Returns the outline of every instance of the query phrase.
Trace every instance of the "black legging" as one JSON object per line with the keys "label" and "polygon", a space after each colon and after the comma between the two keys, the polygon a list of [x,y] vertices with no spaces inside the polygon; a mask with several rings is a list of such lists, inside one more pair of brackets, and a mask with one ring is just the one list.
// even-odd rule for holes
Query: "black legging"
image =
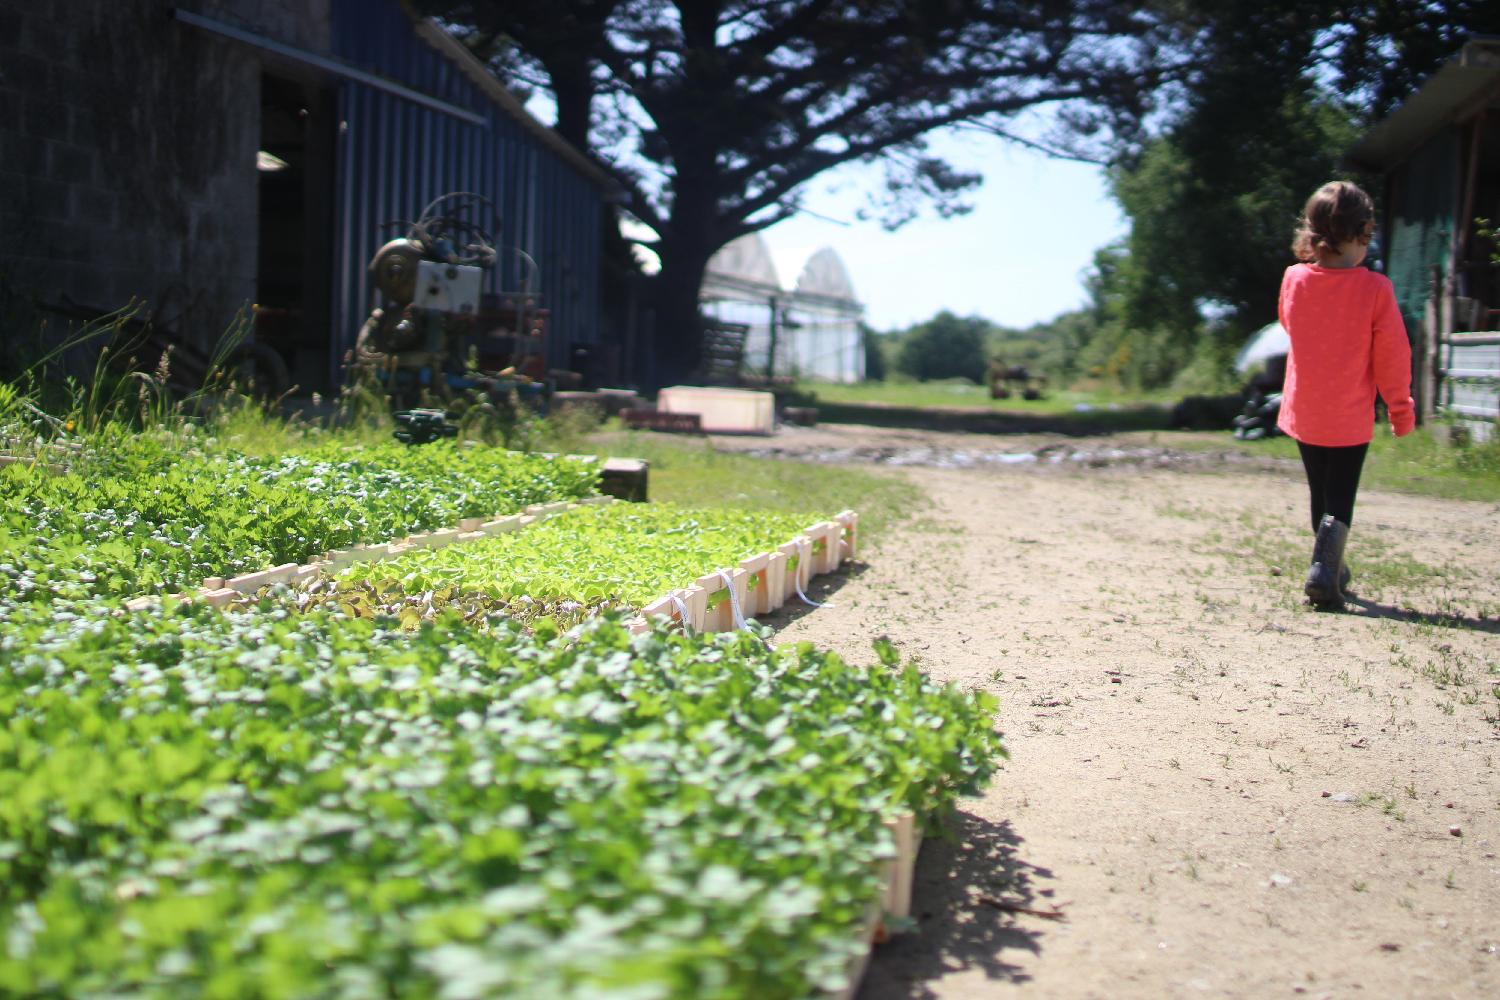
{"label": "black legging", "polygon": [[1312,529],[1316,532],[1323,516],[1329,513],[1346,525],[1351,525],[1353,510],[1363,465],[1369,444],[1341,447],[1326,447],[1297,442],[1310,490]]}

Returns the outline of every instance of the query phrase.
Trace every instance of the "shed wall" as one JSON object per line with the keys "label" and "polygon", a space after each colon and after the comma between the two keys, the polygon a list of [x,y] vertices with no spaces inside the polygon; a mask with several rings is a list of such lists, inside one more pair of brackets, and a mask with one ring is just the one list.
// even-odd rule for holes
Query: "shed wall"
{"label": "shed wall", "polygon": [[[7,236],[0,248],[0,305],[7,313],[0,337],[29,337],[48,306],[110,311],[136,300],[191,344],[209,347],[255,295],[257,193],[255,159],[259,126],[259,60],[243,47],[190,30],[166,16],[171,4],[154,0],[82,0],[42,5],[30,0],[0,0],[0,226]],[[316,3],[204,0],[202,12],[230,21],[271,20],[288,36],[314,45],[327,28]],[[8,352],[28,346],[14,341],[1,344]]]}
{"label": "shed wall", "polygon": [[172,19],[170,0],[89,0],[40,6],[32,0],[0,0],[0,224],[8,236],[0,247],[0,349],[14,358],[47,306],[106,312],[136,301],[184,340],[207,350],[257,296],[262,72],[323,80],[337,98],[332,256],[306,294],[330,297],[332,332],[324,365],[332,382],[370,304],[365,269],[376,248],[405,229],[381,224],[412,219],[435,195],[463,189],[491,197],[500,213],[501,266],[490,277],[489,291],[516,291],[528,280],[551,313],[548,364],[565,367],[571,347],[599,340],[602,192],[594,182],[500,107],[450,59],[419,38],[415,23],[398,0],[203,0],[183,6],[195,13],[315,53],[327,53],[476,113],[482,126],[343,78],[320,77],[320,71]]}
{"label": "shed wall", "polygon": [[[412,21],[394,1],[373,4],[360,0],[332,0],[335,55],[482,116],[487,124],[478,125],[352,81],[340,81],[334,305],[335,343],[349,349],[372,302],[366,264],[381,244],[406,232],[400,221],[411,221],[434,197],[457,190],[488,196],[498,211],[499,265],[486,277],[486,292],[518,291],[528,282],[551,312],[547,342],[548,365],[566,368],[571,347],[599,341],[601,228],[604,206],[602,191],[491,101],[457,66],[414,34]],[[536,273],[517,251],[535,262]]]}
{"label": "shed wall", "polygon": [[1414,336],[1422,322],[1427,303],[1432,296],[1432,267],[1446,268],[1450,253],[1457,197],[1459,146],[1458,130],[1448,129],[1427,142],[1392,174],[1387,266],[1409,334]]}

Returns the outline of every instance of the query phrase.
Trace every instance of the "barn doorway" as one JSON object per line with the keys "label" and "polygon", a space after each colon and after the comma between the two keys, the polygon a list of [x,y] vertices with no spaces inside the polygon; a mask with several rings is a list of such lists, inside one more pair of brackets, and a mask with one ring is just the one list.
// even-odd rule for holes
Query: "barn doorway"
{"label": "barn doorway", "polygon": [[[329,391],[336,377],[331,320],[335,100],[332,92],[314,81],[266,73],[261,78],[261,134],[257,157],[259,201],[256,335],[262,367],[272,368],[278,358],[284,366],[286,387],[298,395]],[[266,355],[267,348],[275,352],[275,359]]]}

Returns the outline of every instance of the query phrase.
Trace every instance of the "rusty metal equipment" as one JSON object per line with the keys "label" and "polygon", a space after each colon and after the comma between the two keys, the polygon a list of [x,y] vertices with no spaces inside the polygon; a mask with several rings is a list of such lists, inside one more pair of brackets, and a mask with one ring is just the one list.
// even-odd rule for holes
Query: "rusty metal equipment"
{"label": "rusty metal equipment", "polygon": [[537,270],[530,258],[517,249],[524,275],[520,290],[495,295],[484,291],[486,274],[497,265],[498,215],[488,198],[469,192],[453,192],[431,201],[403,237],[390,240],[376,251],[369,266],[374,304],[358,335],[352,359],[356,372],[371,373],[398,402],[471,388],[494,389],[497,385],[529,395],[544,394],[547,375],[544,346],[547,311],[539,307],[539,295],[533,287]]}

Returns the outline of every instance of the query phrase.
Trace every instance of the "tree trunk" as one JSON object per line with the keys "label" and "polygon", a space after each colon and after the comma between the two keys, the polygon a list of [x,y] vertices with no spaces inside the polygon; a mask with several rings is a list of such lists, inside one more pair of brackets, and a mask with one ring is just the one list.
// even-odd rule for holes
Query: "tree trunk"
{"label": "tree trunk", "polygon": [[654,364],[648,367],[648,381],[653,389],[685,382],[692,378],[702,360],[703,320],[699,305],[699,297],[710,253],[702,250],[690,251],[664,243],[661,248],[662,268],[653,280],[651,300],[655,310],[655,330],[650,342],[654,352]]}
{"label": "tree trunk", "polygon": [[557,117],[555,131],[581,151],[590,152],[589,136],[593,90],[590,61],[583,51],[553,53],[543,62],[553,86]]}

